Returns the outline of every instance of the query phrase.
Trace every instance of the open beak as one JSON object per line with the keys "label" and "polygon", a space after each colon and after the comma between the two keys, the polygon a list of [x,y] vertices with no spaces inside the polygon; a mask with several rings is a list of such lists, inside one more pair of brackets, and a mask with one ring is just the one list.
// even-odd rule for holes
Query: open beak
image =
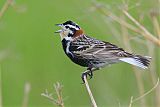
{"label": "open beak", "polygon": [[[55,31],[54,33],[59,33],[63,31],[61,30],[57,30],[59,31]],[[56,26],[60,26],[61,28],[62,24],[55,24]]]}
{"label": "open beak", "polygon": [[63,31],[61,30],[57,30],[59,31],[55,31],[54,33],[59,33]]}
{"label": "open beak", "polygon": [[54,24],[57,26],[62,26],[62,24]]}

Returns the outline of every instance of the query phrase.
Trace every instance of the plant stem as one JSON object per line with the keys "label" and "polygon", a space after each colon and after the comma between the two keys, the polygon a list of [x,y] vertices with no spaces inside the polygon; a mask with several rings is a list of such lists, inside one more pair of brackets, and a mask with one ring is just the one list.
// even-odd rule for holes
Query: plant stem
{"label": "plant stem", "polygon": [[0,11],[0,20],[4,14],[9,7],[10,5],[13,1],[14,0],[6,0],[6,1],[1,10]]}
{"label": "plant stem", "polygon": [[147,39],[151,41],[159,46],[160,46],[160,40],[158,39],[152,34],[142,25],[127,12],[128,11],[123,10],[123,13],[133,22],[143,31],[142,35]]}
{"label": "plant stem", "polygon": [[91,91],[87,80],[86,76],[84,76],[85,85],[91,100],[92,104],[93,107],[97,107],[97,105]]}
{"label": "plant stem", "polygon": [[2,107],[2,69],[0,64],[0,107]]}

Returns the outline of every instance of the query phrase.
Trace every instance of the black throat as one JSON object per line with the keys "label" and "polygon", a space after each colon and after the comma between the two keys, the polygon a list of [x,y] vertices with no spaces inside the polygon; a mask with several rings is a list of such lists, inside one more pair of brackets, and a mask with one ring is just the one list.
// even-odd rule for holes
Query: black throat
{"label": "black throat", "polygon": [[[72,59],[74,57],[72,53],[70,52],[70,48],[69,44],[70,46],[70,41],[65,39],[65,37],[62,41],[62,43],[63,49],[66,55]],[[68,49],[67,50],[67,48],[68,48]]]}
{"label": "black throat", "polygon": [[69,41],[65,39],[63,39],[62,42],[63,49],[65,52],[66,54],[67,43],[68,45]]}

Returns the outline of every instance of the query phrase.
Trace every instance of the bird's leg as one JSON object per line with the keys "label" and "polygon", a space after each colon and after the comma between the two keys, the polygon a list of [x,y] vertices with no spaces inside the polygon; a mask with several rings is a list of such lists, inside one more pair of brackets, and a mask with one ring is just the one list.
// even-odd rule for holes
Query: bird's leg
{"label": "bird's leg", "polygon": [[86,83],[85,82],[84,77],[85,75],[87,79],[88,71],[88,70],[84,72],[83,72],[81,77],[83,82],[82,84]]}
{"label": "bird's leg", "polygon": [[88,71],[89,69],[88,74],[90,78],[90,80],[93,76],[93,72],[91,67],[87,68]]}
{"label": "bird's leg", "polygon": [[87,79],[87,75],[91,76],[90,77],[90,80],[93,76],[93,71],[99,70],[101,68],[86,68],[88,69],[84,72],[83,72],[81,77],[83,82],[84,83],[85,83],[84,78],[85,75]]}
{"label": "bird's leg", "polygon": [[93,72],[92,69],[93,67],[90,63],[87,69],[88,71],[89,69],[88,74],[90,78],[90,80],[93,76]]}

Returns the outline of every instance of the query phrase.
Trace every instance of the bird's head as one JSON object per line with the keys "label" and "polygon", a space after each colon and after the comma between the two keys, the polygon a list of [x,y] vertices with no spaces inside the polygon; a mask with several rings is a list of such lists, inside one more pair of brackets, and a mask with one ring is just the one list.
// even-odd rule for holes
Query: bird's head
{"label": "bird's head", "polygon": [[56,25],[61,27],[62,28],[54,33],[59,33],[62,41],[64,39],[69,40],[73,40],[74,38],[83,34],[83,30],[77,25],[79,24],[73,23],[75,22],[68,20],[70,21],[67,21],[61,24],[56,24]]}

